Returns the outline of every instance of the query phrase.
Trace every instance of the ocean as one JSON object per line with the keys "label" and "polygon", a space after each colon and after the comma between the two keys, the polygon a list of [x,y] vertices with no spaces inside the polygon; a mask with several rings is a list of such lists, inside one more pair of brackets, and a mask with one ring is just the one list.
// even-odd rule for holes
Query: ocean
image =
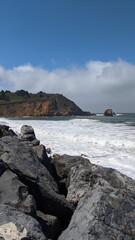
{"label": "ocean", "polygon": [[36,118],[32,117],[14,118],[0,118],[0,123],[9,125],[15,132],[19,133],[21,126],[25,124],[30,125],[34,128],[37,139],[48,148],[51,148],[52,155],[56,153],[59,154],[80,155],[89,159],[91,163],[97,164],[105,167],[109,167],[114,168],[134,179],[135,179],[135,113],[125,113],[123,114],[118,114],[112,117],[105,117],[101,114],[97,114],[97,116],[85,117],[44,117]]}

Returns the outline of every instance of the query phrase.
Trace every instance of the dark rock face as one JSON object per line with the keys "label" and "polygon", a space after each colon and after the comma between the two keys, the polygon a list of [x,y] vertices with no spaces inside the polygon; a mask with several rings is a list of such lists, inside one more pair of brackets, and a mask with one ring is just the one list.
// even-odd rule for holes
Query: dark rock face
{"label": "dark rock face", "polygon": [[51,174],[51,168],[50,159],[47,154],[47,151],[44,145],[40,144],[40,142],[36,137],[33,127],[28,125],[23,125],[21,128],[19,136],[19,139],[23,140],[25,143],[31,147],[32,147],[32,148],[36,154],[39,160],[47,169]]}
{"label": "dark rock face", "polygon": [[3,204],[1,204],[0,207],[0,237],[6,240],[15,239],[22,240],[20,239],[35,240],[47,240],[47,239],[43,233],[40,224],[34,218],[21,212],[10,206]]}
{"label": "dark rock face", "polygon": [[39,211],[37,211],[37,219],[42,227],[44,233],[47,238],[54,240],[56,240],[60,234],[62,229],[61,230],[60,223],[57,217],[50,215],[45,214]]}
{"label": "dark rock face", "polygon": [[28,194],[28,187],[21,182],[19,180],[16,174],[15,174],[9,170],[6,170],[0,178],[0,204],[7,204],[12,206],[18,209],[18,210],[31,215],[35,215],[36,209],[36,203],[33,197],[33,196]]}
{"label": "dark rock face", "polygon": [[13,130],[8,127],[10,126],[4,125],[0,125],[0,138],[4,136],[10,136],[8,135],[13,136],[15,136],[16,135]]}
{"label": "dark rock face", "polygon": [[115,114],[112,109],[107,109],[106,111],[105,109],[104,116],[114,116]]}
{"label": "dark rock face", "polygon": [[[9,136],[7,137],[3,137],[0,141],[0,147],[3,149],[3,153],[0,158],[3,163],[7,165],[9,169],[14,172],[18,175],[20,180],[29,187],[31,193],[33,194],[40,209],[45,211],[48,213],[61,217],[71,216],[72,212],[72,210],[70,206],[62,196],[58,194],[58,190],[57,185],[47,170],[39,161],[33,150],[33,149],[26,145],[26,144],[15,137],[13,141],[13,138]],[[40,198],[37,197],[40,195]]]}

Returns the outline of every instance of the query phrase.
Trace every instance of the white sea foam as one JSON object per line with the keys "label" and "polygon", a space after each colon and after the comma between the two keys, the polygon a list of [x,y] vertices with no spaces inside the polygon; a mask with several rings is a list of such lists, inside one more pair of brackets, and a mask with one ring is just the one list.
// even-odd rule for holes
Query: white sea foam
{"label": "white sea foam", "polygon": [[51,148],[52,153],[75,155],[83,155],[90,159],[91,162],[97,164],[107,167],[111,167],[116,169],[129,176],[135,179],[135,128],[124,124],[119,124],[103,123],[96,120],[84,119],[74,119],[65,121],[41,120],[30,120],[26,119],[20,120],[15,120],[1,119],[2,122],[6,122],[14,131],[19,132],[22,125],[26,124],[33,126],[35,130],[36,136],[47,148]]}

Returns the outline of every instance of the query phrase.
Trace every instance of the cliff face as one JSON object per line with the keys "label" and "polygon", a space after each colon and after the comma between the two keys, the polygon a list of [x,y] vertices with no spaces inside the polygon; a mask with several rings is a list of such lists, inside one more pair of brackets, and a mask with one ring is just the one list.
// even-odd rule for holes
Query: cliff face
{"label": "cliff face", "polygon": [[62,116],[81,115],[91,115],[89,114],[91,113],[82,111],[75,103],[66,98],[63,95],[57,94],[52,95],[52,96],[45,99],[38,100],[34,101],[27,101],[12,103],[6,103],[0,104],[0,116],[25,116]]}

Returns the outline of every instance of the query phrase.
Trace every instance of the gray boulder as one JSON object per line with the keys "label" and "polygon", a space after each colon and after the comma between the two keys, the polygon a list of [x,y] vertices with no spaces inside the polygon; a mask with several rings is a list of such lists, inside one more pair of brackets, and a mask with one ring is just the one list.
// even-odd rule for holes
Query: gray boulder
{"label": "gray boulder", "polygon": [[30,216],[18,211],[12,207],[4,204],[3,204],[1,205],[0,206],[0,239],[7,240],[15,239],[16,240],[25,240],[23,239],[30,240],[47,240],[47,239],[43,233],[40,225],[37,221],[37,220]]}
{"label": "gray boulder", "polygon": [[24,125],[21,127],[20,134],[19,135],[20,139],[28,141],[32,141],[36,139],[35,133],[33,127],[28,125]]}
{"label": "gray boulder", "polygon": [[47,170],[39,161],[33,149],[28,146],[22,141],[21,141],[16,137],[7,136],[0,139],[0,147],[1,157],[0,155],[1,164],[7,165],[10,170],[17,174],[21,182],[28,186],[29,189],[36,201],[38,209],[40,209],[44,212],[57,216],[60,218],[69,219],[72,214],[72,209],[68,202],[66,201],[64,197],[59,194],[58,191],[57,185]]}
{"label": "gray boulder", "polygon": [[79,156],[73,156],[65,155],[67,154],[61,155],[55,154],[53,157],[53,164],[56,170],[56,172],[60,179],[67,179],[69,171],[70,171],[71,167],[73,167],[79,164],[82,164],[87,167],[90,163],[89,160]]}
{"label": "gray boulder", "polygon": [[10,205],[14,207],[18,210],[31,215],[35,215],[36,211],[36,204],[34,199],[33,196],[28,194],[28,187],[21,182],[19,180],[16,174],[15,174],[9,170],[6,170],[0,178],[0,204],[4,204],[3,203]]}
{"label": "gray boulder", "polygon": [[53,161],[56,168],[57,173],[60,178],[60,182],[62,178],[63,178],[65,182],[65,185],[67,189],[67,193],[66,198],[67,200],[75,205],[77,204],[80,199],[88,190],[93,188],[96,184],[99,184],[103,186],[106,185],[121,189],[128,189],[132,191],[135,191],[135,182],[130,178],[116,170],[115,169],[107,168],[93,164],[91,164],[89,160],[85,158],[73,156],[61,155],[63,156],[56,156]]}
{"label": "gray boulder", "polygon": [[89,189],[94,189],[92,188],[99,184],[103,186],[111,186],[115,188],[122,189],[127,189],[133,191],[135,191],[135,181],[125,175],[114,169],[101,167],[102,166],[95,165],[90,163],[87,167],[82,164],[79,164],[74,167],[71,168],[68,175],[67,184],[67,194],[66,199],[70,202],[74,203],[76,205],[80,199]]}
{"label": "gray boulder", "polygon": [[121,240],[135,240],[135,197],[134,192],[129,191],[131,190],[121,189],[121,190],[106,186],[102,187],[97,185],[95,189],[88,191],[83,198],[81,198],[75,211],[73,215],[70,223],[68,227],[61,235],[58,239],[61,240],[76,240],[80,239],[85,240],[109,240],[107,239],[114,240],[114,239]]}

